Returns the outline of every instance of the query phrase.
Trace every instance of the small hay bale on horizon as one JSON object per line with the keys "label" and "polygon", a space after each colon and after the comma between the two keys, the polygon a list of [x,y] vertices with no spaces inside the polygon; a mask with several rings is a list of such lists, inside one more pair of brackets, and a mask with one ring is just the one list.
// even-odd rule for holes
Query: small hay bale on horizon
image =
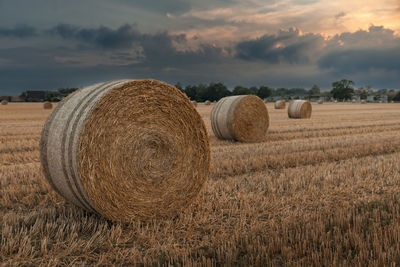
{"label": "small hay bale on horizon", "polygon": [[45,109],[52,109],[53,108],[53,104],[50,102],[44,102],[43,107]]}
{"label": "small hay bale on horizon", "polygon": [[197,101],[191,101],[191,102],[195,108],[196,106],[197,108]]}
{"label": "small hay bale on horizon", "polygon": [[258,142],[263,140],[267,132],[269,125],[269,116],[267,108],[263,101],[259,97],[252,95],[240,95],[236,96],[223,97],[214,107],[211,113],[211,123],[212,129],[216,137],[223,140],[234,140],[242,142]]}
{"label": "small hay bale on horizon", "polygon": [[206,105],[211,105],[211,101],[207,100],[203,103]]}
{"label": "small hay bale on horizon", "polygon": [[1,101],[1,105],[8,105],[8,101],[4,99]]}
{"label": "small hay bale on horizon", "polygon": [[319,104],[323,104],[325,102],[322,100],[318,100],[317,103]]}
{"label": "small hay bale on horizon", "polygon": [[302,119],[310,118],[311,116],[312,110],[312,106],[310,102],[305,100],[294,100],[289,104],[288,111],[288,116],[289,118]]}
{"label": "small hay bale on horizon", "polygon": [[80,89],[60,102],[47,120],[42,133],[40,150],[42,167],[46,178],[56,192],[70,202],[90,212],[96,213],[116,222],[128,223],[134,220],[145,220],[174,217],[187,207],[198,194],[208,177],[210,164],[210,149],[207,131],[203,120],[192,104],[187,96],[171,85],[153,80],[120,80],[110,82],[100,83]]}
{"label": "small hay bale on horizon", "polygon": [[275,102],[274,107],[276,109],[285,109],[286,105],[286,102],[283,100],[279,100]]}

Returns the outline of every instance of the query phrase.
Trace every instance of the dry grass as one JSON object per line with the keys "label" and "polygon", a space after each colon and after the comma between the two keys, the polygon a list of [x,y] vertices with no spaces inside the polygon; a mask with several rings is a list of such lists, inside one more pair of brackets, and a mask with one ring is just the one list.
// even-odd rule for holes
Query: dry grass
{"label": "dry grass", "polygon": [[195,202],[175,219],[127,225],[113,223],[68,204],[48,186],[40,170],[39,155],[39,139],[41,128],[50,111],[44,110],[40,104],[14,104],[0,107],[0,261],[5,266],[28,265],[128,265],[132,264],[155,265],[317,265],[386,265],[397,266],[400,262],[400,104],[313,104],[313,117],[309,120],[288,120],[285,110],[276,110],[268,103],[271,124],[264,144],[243,144],[219,140],[212,134],[209,118],[212,106],[199,105],[198,109],[206,122],[212,146],[212,168],[208,184]]}

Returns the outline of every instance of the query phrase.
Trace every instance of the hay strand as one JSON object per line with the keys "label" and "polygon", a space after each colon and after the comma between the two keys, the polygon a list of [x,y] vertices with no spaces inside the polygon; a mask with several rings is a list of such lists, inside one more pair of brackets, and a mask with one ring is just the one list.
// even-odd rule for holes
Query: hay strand
{"label": "hay strand", "polygon": [[220,139],[241,141],[242,142],[258,142],[263,140],[267,132],[269,125],[269,116],[267,108],[263,101],[259,97],[252,95],[242,95],[238,96],[223,97],[214,107],[211,113],[211,123],[214,134]]}
{"label": "hay strand", "polygon": [[210,151],[208,138],[205,126],[199,114],[184,94],[174,87],[165,83],[153,80],[121,80],[97,84],[78,90],[58,104],[46,123],[41,140],[41,160],[45,176],[56,191],[67,200],[89,211],[98,213],[112,220],[126,223],[138,219],[143,220],[175,216],[194,199],[207,179],[210,162]]}
{"label": "hay strand", "polygon": [[305,100],[295,100],[291,102],[290,103],[288,109],[288,114],[289,118],[303,119],[312,117],[311,116],[312,110],[312,106],[310,102]]}

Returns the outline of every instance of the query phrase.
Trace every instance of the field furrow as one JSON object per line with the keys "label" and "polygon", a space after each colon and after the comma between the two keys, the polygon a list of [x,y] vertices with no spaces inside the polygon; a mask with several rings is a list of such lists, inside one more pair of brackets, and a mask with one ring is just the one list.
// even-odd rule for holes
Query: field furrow
{"label": "field furrow", "polygon": [[213,106],[198,105],[197,109],[203,118],[210,135],[212,165],[209,178],[199,195],[190,206],[174,218],[158,219],[148,222],[134,221],[128,225],[113,223],[99,216],[87,212],[67,202],[50,187],[41,170],[39,145],[42,128],[51,111],[43,110],[42,103],[0,106],[0,266],[28,266],[53,265],[68,266],[79,265],[162,266],[167,265],[188,266],[279,266],[283,265],[324,266],[338,265],[363,266],[397,266],[400,262],[400,104],[351,104],[345,103],[314,105],[312,118],[307,120],[289,120],[285,110],[274,110],[269,102],[270,124],[269,133],[264,142],[254,144],[217,140],[211,131],[210,114]]}

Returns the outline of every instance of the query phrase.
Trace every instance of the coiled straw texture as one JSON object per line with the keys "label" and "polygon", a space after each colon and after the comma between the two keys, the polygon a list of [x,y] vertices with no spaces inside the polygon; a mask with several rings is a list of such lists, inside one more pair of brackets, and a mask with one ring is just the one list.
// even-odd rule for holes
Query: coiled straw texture
{"label": "coiled straw texture", "polygon": [[267,108],[263,101],[259,97],[252,95],[241,95],[239,96],[231,96],[222,98],[214,107],[211,113],[211,123],[213,132],[219,139],[234,140],[244,142],[258,142],[263,140],[267,132],[269,125],[269,116]]}
{"label": "coiled straw texture", "polygon": [[312,110],[312,106],[310,102],[305,100],[293,100],[295,101],[291,101],[288,108],[288,114],[289,118],[294,118],[301,119],[310,118],[311,116]]}
{"label": "coiled straw texture", "polygon": [[79,90],[65,99],[58,105],[49,118],[42,133],[41,148],[41,160],[45,175],[55,190],[67,200],[89,211],[98,213],[112,220],[126,223],[136,219],[145,220],[157,217],[174,217],[196,197],[208,177],[210,161],[210,147],[205,126],[200,116],[187,97],[176,88],[165,83],[153,80],[121,80],[96,84]]}
{"label": "coiled straw texture", "polygon": [[43,104],[43,108],[46,109],[52,109],[53,107],[52,103],[50,102],[46,102]]}

